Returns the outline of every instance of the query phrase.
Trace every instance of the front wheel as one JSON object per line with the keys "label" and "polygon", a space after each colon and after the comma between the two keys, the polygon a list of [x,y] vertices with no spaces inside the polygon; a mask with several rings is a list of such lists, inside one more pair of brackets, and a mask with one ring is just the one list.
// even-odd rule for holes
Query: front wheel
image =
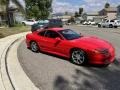
{"label": "front wheel", "polygon": [[71,54],[71,61],[75,64],[80,65],[84,65],[86,62],[86,56],[84,51],[79,49],[75,49],[77,50],[73,50]]}
{"label": "front wheel", "polygon": [[34,52],[38,52],[39,51],[39,47],[38,44],[34,41],[33,40],[30,44],[30,49]]}
{"label": "front wheel", "polygon": [[101,26],[102,25],[98,24],[98,27],[101,28]]}
{"label": "front wheel", "polygon": [[111,24],[110,23],[109,28],[113,28],[113,25]]}

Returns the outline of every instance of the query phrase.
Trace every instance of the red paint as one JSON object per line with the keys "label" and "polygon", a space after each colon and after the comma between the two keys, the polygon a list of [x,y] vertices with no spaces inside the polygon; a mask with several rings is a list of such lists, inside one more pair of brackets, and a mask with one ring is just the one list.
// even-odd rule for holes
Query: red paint
{"label": "red paint", "polygon": [[[47,52],[58,55],[65,57],[70,58],[70,50],[74,48],[78,48],[84,50],[86,52],[88,61],[90,62],[88,63],[95,64],[108,64],[112,63],[115,59],[115,51],[112,45],[108,42],[104,40],[100,39],[96,37],[88,37],[84,36],[79,38],[80,39],[68,40],[67,40],[61,35],[62,39],[60,41],[59,38],[55,39],[50,38],[46,37],[44,37],[37,34],[40,32],[45,30],[40,30],[42,31],[38,31],[31,33],[27,34],[26,37],[26,41],[27,47],[30,47],[30,41],[36,41],[38,44],[41,50]],[[47,30],[51,30],[57,32],[60,36],[60,33],[57,31],[64,30],[63,28],[50,28]],[[100,52],[102,49],[108,49],[108,53],[106,54],[104,54]],[[96,50],[99,51],[99,52],[96,52]]]}

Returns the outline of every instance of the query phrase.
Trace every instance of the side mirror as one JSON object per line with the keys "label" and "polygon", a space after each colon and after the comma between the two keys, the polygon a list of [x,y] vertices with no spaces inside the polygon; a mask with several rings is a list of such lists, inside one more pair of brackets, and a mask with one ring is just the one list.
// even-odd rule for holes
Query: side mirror
{"label": "side mirror", "polygon": [[58,37],[54,39],[58,40],[56,41],[61,41],[61,38]]}

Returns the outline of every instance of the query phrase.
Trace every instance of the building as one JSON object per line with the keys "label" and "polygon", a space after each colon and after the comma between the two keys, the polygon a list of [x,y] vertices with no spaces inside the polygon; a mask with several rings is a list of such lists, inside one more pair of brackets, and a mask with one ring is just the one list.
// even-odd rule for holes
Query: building
{"label": "building", "polygon": [[1,4],[0,9],[0,25],[4,24],[5,22],[6,24],[6,17],[5,6],[2,6]]}
{"label": "building", "polygon": [[118,18],[117,17],[117,8],[115,7],[108,7],[110,8],[105,8],[100,11],[99,10],[99,15],[102,16],[106,16],[105,19],[109,19],[110,20]]}
{"label": "building", "polygon": [[[10,19],[14,21],[15,22],[21,23],[24,19],[25,21],[25,16],[20,12],[19,11],[17,8],[10,7]],[[6,15],[7,17],[6,12],[5,6],[0,6],[0,25],[6,24],[7,20],[7,19]]]}
{"label": "building", "polygon": [[99,23],[105,19],[107,17],[105,16],[96,16],[95,18],[94,16],[94,21],[97,23]]}
{"label": "building", "polygon": [[78,24],[83,23],[81,22],[85,21],[83,17],[76,17],[75,19],[75,23]]}
{"label": "building", "polygon": [[98,16],[100,15],[96,12],[92,13],[87,13],[87,20],[90,21],[88,20],[93,21],[94,21],[94,17]]}
{"label": "building", "polygon": [[120,4],[117,8],[117,19],[120,20]]}
{"label": "building", "polygon": [[15,12],[14,15],[14,21],[18,23],[23,23],[21,22],[25,20],[25,16],[20,12]]}

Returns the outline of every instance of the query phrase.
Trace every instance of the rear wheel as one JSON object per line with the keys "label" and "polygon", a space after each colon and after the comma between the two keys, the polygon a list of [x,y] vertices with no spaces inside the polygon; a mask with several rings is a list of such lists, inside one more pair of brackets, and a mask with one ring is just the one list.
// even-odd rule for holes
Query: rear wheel
{"label": "rear wheel", "polygon": [[86,62],[86,56],[84,51],[79,49],[76,49],[72,51],[71,56],[71,61],[75,64],[80,65],[84,65]]}
{"label": "rear wheel", "polygon": [[39,51],[39,47],[38,44],[34,41],[33,40],[30,44],[30,49],[34,52],[38,52]]}
{"label": "rear wheel", "polygon": [[117,28],[117,26],[114,26],[114,28]]}

